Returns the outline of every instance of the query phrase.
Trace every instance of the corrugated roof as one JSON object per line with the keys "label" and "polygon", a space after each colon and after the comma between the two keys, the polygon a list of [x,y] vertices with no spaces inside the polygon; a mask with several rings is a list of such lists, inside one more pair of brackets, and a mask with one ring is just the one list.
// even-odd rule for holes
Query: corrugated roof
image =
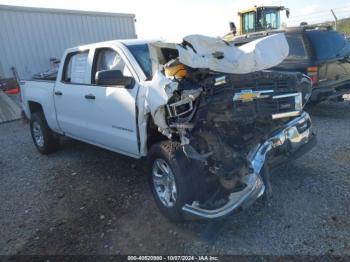
{"label": "corrugated roof", "polygon": [[135,14],[127,13],[123,13],[103,12],[96,11],[76,10],[63,9],[47,8],[32,7],[22,6],[4,5],[0,5],[0,10],[16,11],[29,12],[51,13],[62,14],[77,14],[84,15],[105,16],[116,16],[121,17],[119,16],[135,17]]}
{"label": "corrugated roof", "polygon": [[16,66],[19,76],[23,79],[30,79],[33,74],[46,70],[50,67],[49,60],[50,57],[60,58],[65,50],[69,47],[110,40],[136,38],[134,15],[109,13],[77,11],[54,9],[31,8],[4,6],[0,5],[0,62],[3,73],[3,77],[8,78],[12,77],[11,67]]}

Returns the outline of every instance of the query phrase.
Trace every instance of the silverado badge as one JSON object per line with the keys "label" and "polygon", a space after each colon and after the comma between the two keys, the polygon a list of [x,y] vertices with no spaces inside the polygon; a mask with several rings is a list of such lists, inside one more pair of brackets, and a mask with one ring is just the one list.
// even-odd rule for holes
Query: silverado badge
{"label": "silverado badge", "polygon": [[239,92],[234,94],[233,99],[233,101],[237,101],[248,102],[255,100],[253,99],[264,98],[269,97],[268,93],[273,93],[273,90],[268,90],[254,91],[250,89],[246,90],[242,90]]}

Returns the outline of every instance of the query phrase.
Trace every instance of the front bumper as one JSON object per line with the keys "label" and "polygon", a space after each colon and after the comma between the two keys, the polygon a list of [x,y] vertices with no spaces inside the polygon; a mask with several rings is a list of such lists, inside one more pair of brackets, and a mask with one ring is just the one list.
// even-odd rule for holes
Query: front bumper
{"label": "front bumper", "polygon": [[193,202],[191,205],[187,204],[182,207],[183,211],[187,214],[206,219],[216,219],[224,217],[232,213],[239,208],[248,206],[257,200],[265,192],[265,186],[261,175],[262,169],[268,157],[268,153],[274,151],[274,149],[282,149],[288,156],[288,158],[293,158],[293,154],[299,156],[309,150],[313,146],[315,145],[315,136],[312,130],[311,120],[307,112],[303,112],[300,116],[295,118],[286,124],[283,128],[272,134],[270,138],[263,143],[259,144],[255,149],[251,151],[248,157],[253,172],[245,176],[242,181],[246,186],[242,191],[231,193],[226,204],[217,209],[203,209],[197,201]]}

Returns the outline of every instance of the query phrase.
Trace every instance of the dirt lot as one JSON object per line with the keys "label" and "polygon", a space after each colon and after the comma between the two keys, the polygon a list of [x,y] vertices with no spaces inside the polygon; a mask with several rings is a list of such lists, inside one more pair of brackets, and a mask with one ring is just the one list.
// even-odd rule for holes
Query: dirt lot
{"label": "dirt lot", "polygon": [[275,171],[272,176],[274,195],[271,207],[259,201],[245,211],[236,214],[227,220],[214,223],[191,222],[177,225],[169,223],[158,211],[153,201],[146,181],[144,164],[89,145],[68,139],[63,142],[62,150],[50,156],[42,156],[36,150],[31,140],[28,126],[19,121],[0,125],[0,226],[0,254],[209,254],[327,254],[350,255],[350,102],[343,103],[324,103],[310,110],[318,139],[318,145],[303,158],[295,161]]}

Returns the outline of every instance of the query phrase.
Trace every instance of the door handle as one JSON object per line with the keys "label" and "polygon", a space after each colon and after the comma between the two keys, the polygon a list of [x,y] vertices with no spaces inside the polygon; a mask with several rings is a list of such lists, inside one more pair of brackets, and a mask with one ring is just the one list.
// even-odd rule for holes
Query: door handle
{"label": "door handle", "polygon": [[94,100],[95,98],[96,97],[92,94],[89,94],[85,95],[86,100],[87,99],[90,99]]}
{"label": "door handle", "polygon": [[61,91],[55,91],[54,94],[60,96],[63,94]]}

